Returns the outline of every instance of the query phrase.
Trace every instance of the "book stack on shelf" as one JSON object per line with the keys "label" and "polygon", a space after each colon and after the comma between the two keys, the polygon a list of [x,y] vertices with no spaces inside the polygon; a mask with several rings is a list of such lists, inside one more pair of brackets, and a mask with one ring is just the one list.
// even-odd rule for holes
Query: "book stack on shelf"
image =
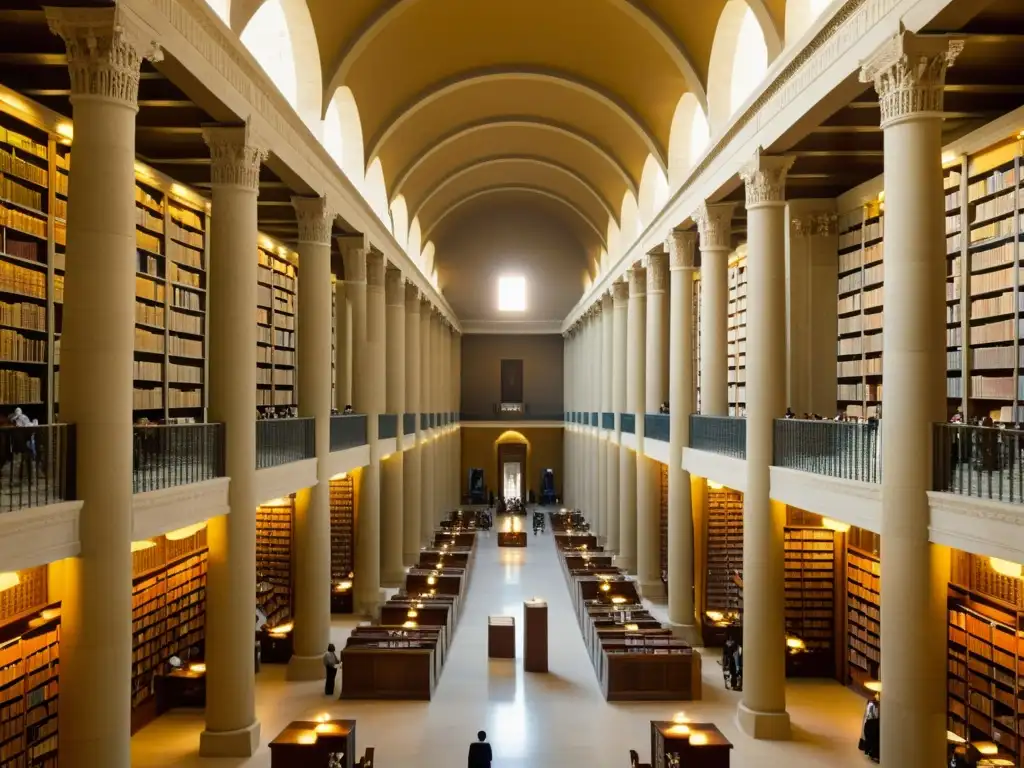
{"label": "book stack on shelf", "polygon": [[286,624],[292,618],[292,539],[294,498],[283,498],[271,504],[262,505],[257,509],[256,605],[266,618],[266,626],[273,628]]}
{"label": "book stack on shelf", "polygon": [[170,671],[169,660],[173,655],[184,660],[202,658],[204,653],[205,603],[207,556],[205,529],[179,540],[172,540],[160,537],[149,543],[153,545],[133,553],[132,627],[133,637],[133,658],[131,704],[133,733],[157,716],[155,690],[157,677]]}
{"label": "book stack on shelf", "polygon": [[787,526],[785,530],[785,624],[787,633],[803,641],[807,651],[807,660],[794,672],[802,675],[830,678],[834,673],[835,545],[835,531],[820,527],[799,527]]}
{"label": "book stack on shelf", "polygon": [[729,415],[735,417],[745,416],[746,354],[746,299],[747,293],[746,270],[746,246],[741,246],[730,256],[728,272],[728,283],[729,289],[727,337],[728,345]]}
{"label": "book stack on shelf", "polygon": [[667,585],[668,551],[668,465],[659,463],[660,522],[660,570],[662,582]]}
{"label": "book stack on shelf", "polygon": [[168,357],[167,385],[168,389],[167,407],[169,419],[173,421],[204,421],[205,343],[206,281],[206,216],[202,206],[190,201],[172,198],[168,203],[167,220],[167,249],[170,298],[167,311]]}
{"label": "book stack on shelf", "polygon": [[706,544],[707,560],[704,639],[707,643],[724,643],[724,633],[719,625],[726,626],[737,622],[742,608],[742,593],[736,577],[742,578],[743,558],[743,493],[708,482],[707,540]]}
{"label": "book stack on shelf", "polygon": [[881,201],[873,201],[855,210],[839,216],[837,307],[838,323],[837,361],[838,405],[850,417],[866,419],[874,415],[881,400],[882,305],[884,213]]}
{"label": "book stack on shelf", "polygon": [[1018,766],[1024,753],[1024,606],[1024,583],[1021,578],[995,571],[989,558],[953,551],[953,576],[948,595],[948,729],[975,746],[996,745],[999,756]]}
{"label": "book stack on shelf", "polygon": [[866,682],[879,679],[881,659],[880,652],[880,561],[878,556],[855,546],[852,542],[847,551],[847,645],[848,676],[846,682],[861,688]]}
{"label": "book stack on shelf", "polygon": [[57,732],[58,720],[60,615],[59,604],[47,605],[47,570],[45,566],[18,572],[19,583],[0,592],[0,764],[14,768],[56,768],[58,755]]}
{"label": "book stack on shelf", "polygon": [[354,567],[355,523],[355,483],[352,475],[330,480],[331,539],[332,612],[349,613],[353,610],[352,601],[352,583]]}
{"label": "book stack on shelf", "polygon": [[261,238],[258,250],[258,298],[257,321],[258,326],[257,375],[258,384],[257,405],[261,407],[289,407],[298,404],[295,375],[296,355],[296,293],[297,289],[295,255],[265,238]]}

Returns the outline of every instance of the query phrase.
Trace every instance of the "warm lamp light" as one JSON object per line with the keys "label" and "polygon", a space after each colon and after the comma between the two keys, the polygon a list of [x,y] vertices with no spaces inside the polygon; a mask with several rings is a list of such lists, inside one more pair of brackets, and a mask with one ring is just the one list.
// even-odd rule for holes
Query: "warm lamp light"
{"label": "warm lamp light", "polygon": [[20,584],[20,577],[19,573],[15,571],[7,572],[0,573],[0,592],[14,587]]}
{"label": "warm lamp light", "polygon": [[786,636],[786,644],[788,648],[795,650],[802,650],[806,648],[805,642],[801,639],[797,637],[793,636]]}
{"label": "warm lamp light", "polygon": [[719,490],[723,488],[723,485],[719,483],[711,481],[708,481],[708,488],[714,490]]}
{"label": "warm lamp light", "polygon": [[1013,578],[1021,578],[1024,567],[1020,564],[993,557],[989,557],[990,567],[999,574]]}
{"label": "warm lamp light", "polygon": [[292,631],[294,627],[294,622],[288,622],[268,630],[270,635],[277,637],[283,637]]}
{"label": "warm lamp light", "polygon": [[695,732],[690,735],[689,742],[690,746],[702,746],[708,744],[708,738],[706,733],[702,732]]}
{"label": "warm lamp light", "polygon": [[689,725],[681,723],[679,724],[673,724],[667,729],[669,734],[676,736],[683,736],[688,735],[691,733]]}
{"label": "warm lamp light", "polygon": [[418,628],[418,622],[409,620],[403,623],[403,628],[408,629]]}
{"label": "warm lamp light", "polygon": [[204,520],[203,522],[177,529],[165,534],[165,538],[170,541],[177,541],[189,538],[205,528],[207,524]]}
{"label": "warm lamp light", "polygon": [[626,602],[626,598],[621,596],[615,596],[610,599],[612,603],[617,605],[622,604]]}
{"label": "warm lamp light", "polygon": [[131,552],[133,553],[145,550],[156,546],[155,542],[149,539],[144,540],[134,541],[131,542]]}
{"label": "warm lamp light", "polygon": [[56,125],[56,133],[71,143],[74,133],[72,124],[68,122],[61,122]]}
{"label": "warm lamp light", "polygon": [[195,673],[201,674],[207,672],[207,667],[205,663],[194,663],[189,666],[189,671]]}
{"label": "warm lamp light", "polygon": [[427,577],[426,583],[429,585],[434,585],[438,582],[437,581],[435,576],[432,575]]}
{"label": "warm lamp light", "polygon": [[882,682],[873,680],[863,684],[865,689],[875,693],[880,693],[882,689]]}
{"label": "warm lamp light", "polygon": [[317,734],[313,731],[306,731],[299,734],[296,740],[298,744],[307,745],[311,745],[317,743]]}
{"label": "warm lamp light", "polygon": [[608,592],[611,588],[609,583],[606,581],[600,585],[599,589],[604,592]]}
{"label": "warm lamp light", "polygon": [[976,763],[979,767],[984,766],[1014,766],[1014,761],[1008,758],[1002,757],[984,757]]}
{"label": "warm lamp light", "polygon": [[993,756],[998,754],[998,745],[993,742],[974,742],[973,746],[977,749],[980,754],[987,756]]}
{"label": "warm lamp light", "polygon": [[314,720],[319,724],[327,723],[330,719],[329,715],[325,713],[320,713]]}
{"label": "warm lamp light", "polygon": [[352,580],[343,580],[336,583],[335,590],[338,592],[343,592],[347,591],[352,588]]}
{"label": "warm lamp light", "polygon": [[407,618],[412,619],[417,618],[418,614],[417,610],[411,609],[407,611]]}
{"label": "warm lamp light", "polygon": [[685,724],[691,722],[685,712],[680,711],[675,713],[672,718],[672,722],[675,724]]}
{"label": "warm lamp light", "polygon": [[719,622],[723,621],[725,617],[723,613],[719,611],[710,610],[705,612],[706,617],[713,622]]}
{"label": "warm lamp light", "polygon": [[961,744],[966,742],[965,738],[951,731],[947,730],[947,741],[951,743],[957,744]]}
{"label": "warm lamp light", "polygon": [[624,625],[624,631],[639,631],[639,626],[635,623],[628,623]]}
{"label": "warm lamp light", "polygon": [[49,621],[58,617],[61,615],[61,608],[51,608],[43,610],[40,614],[40,617],[45,621]]}
{"label": "warm lamp light", "polygon": [[822,519],[822,526],[826,528],[837,532],[844,533],[848,532],[850,529],[850,525],[826,517]]}

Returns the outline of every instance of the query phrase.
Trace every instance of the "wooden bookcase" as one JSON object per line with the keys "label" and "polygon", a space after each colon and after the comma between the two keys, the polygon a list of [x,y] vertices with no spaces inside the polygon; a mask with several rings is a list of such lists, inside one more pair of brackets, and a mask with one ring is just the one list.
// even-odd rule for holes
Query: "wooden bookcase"
{"label": "wooden bookcase", "polygon": [[275,627],[291,620],[293,603],[292,586],[292,562],[294,498],[284,498],[271,505],[262,505],[257,509],[256,590],[256,606],[266,617],[268,627]]}
{"label": "wooden bookcase", "polygon": [[261,236],[258,251],[258,297],[257,320],[258,327],[257,374],[257,406],[262,407],[287,407],[297,405],[296,369],[296,297],[297,285],[295,259],[292,253]]}
{"label": "wooden bookcase", "polygon": [[880,650],[880,588],[881,570],[879,556],[851,545],[847,550],[847,646],[848,676],[846,682],[857,687],[862,687],[865,682],[879,679],[881,661]]}
{"label": "wooden bookcase", "polygon": [[173,655],[185,660],[202,658],[204,654],[206,581],[207,567],[206,532],[203,530],[186,539],[171,541],[159,536],[154,540],[155,546],[133,553],[132,628],[133,637],[132,704],[132,729],[133,733],[156,717],[155,680],[157,676],[170,671],[168,662]]}
{"label": "wooden bookcase", "polygon": [[0,593],[0,763],[7,768],[26,768],[30,766],[44,768],[57,768],[60,615],[59,606],[47,604],[47,570],[45,566],[19,572],[20,584]]}
{"label": "wooden bookcase", "polygon": [[706,537],[707,567],[705,611],[715,611],[738,614],[742,609],[742,597],[740,589],[733,576],[738,573],[742,576],[743,560],[743,494],[725,487],[715,488],[708,484],[707,530]]}
{"label": "wooden bookcase", "polygon": [[332,611],[338,613],[350,613],[352,609],[352,594],[351,583],[354,576],[354,557],[356,504],[355,481],[351,474],[330,481]]}
{"label": "wooden bookcase", "polygon": [[659,468],[660,532],[660,570],[662,582],[667,585],[668,553],[668,466],[659,462]]}
{"label": "wooden bookcase", "polygon": [[785,630],[804,641],[812,662],[802,665],[802,673],[830,678],[834,673],[836,533],[831,529],[820,527],[786,525],[784,536],[785,558]]}
{"label": "wooden bookcase", "polygon": [[746,399],[746,308],[747,286],[746,246],[742,245],[731,255],[728,270],[728,324],[727,328],[728,350],[728,391],[729,415],[735,417],[745,416]]}

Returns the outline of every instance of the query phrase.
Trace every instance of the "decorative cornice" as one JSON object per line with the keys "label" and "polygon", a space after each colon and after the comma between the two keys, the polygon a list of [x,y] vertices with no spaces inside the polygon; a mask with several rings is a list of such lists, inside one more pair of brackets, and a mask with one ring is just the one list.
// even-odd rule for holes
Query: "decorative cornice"
{"label": "decorative cornice", "polygon": [[332,231],[335,212],[329,208],[325,197],[306,197],[294,196],[291,201],[295,209],[298,226],[298,243],[306,243],[329,247]]}
{"label": "decorative cornice", "polygon": [[700,246],[701,250],[725,249],[730,251],[732,240],[732,220],[736,204],[731,202],[709,204],[704,201],[692,215],[698,229]]}
{"label": "decorative cornice", "polygon": [[463,320],[462,325],[462,335],[552,335],[561,334],[561,320],[534,320]]}
{"label": "decorative cornice", "polygon": [[256,192],[259,187],[259,175],[260,165],[269,152],[254,135],[248,126],[218,126],[208,125],[203,127],[203,137],[211,152],[211,181],[214,186],[229,186]]}
{"label": "decorative cornice", "polygon": [[386,305],[402,307],[404,308],[406,300],[406,294],[404,286],[403,274],[400,269],[388,265],[385,270],[385,299]]}
{"label": "decorative cornice", "polygon": [[85,97],[112,101],[137,110],[141,60],[160,61],[163,53],[151,36],[118,6],[98,8],[78,8],[48,7],[44,9],[50,31],[62,38],[66,46],[68,67],[70,73],[72,101]]}
{"label": "decorative cornice", "polygon": [[921,36],[903,30],[885,42],[862,67],[859,76],[862,83],[873,83],[878,96],[881,114],[880,125],[884,128],[908,117],[923,116],[941,117],[943,109],[943,96],[946,72],[963,49],[964,41],[946,36]]}
{"label": "decorative cornice", "polygon": [[647,290],[648,294],[660,294],[665,292],[666,288],[668,272],[668,256],[664,253],[652,253],[648,255],[647,276]]}
{"label": "decorative cornice", "polygon": [[367,251],[361,248],[350,248],[343,250],[342,255],[346,283],[366,283],[367,279]]}
{"label": "decorative cornice", "polygon": [[695,268],[695,255],[699,233],[693,230],[674,230],[666,240],[665,246],[669,256],[669,267],[671,271]]}
{"label": "decorative cornice", "polygon": [[763,206],[780,206],[785,204],[785,184],[786,176],[795,159],[791,156],[771,156],[762,154],[760,147],[753,158],[738,172],[745,185],[747,210]]}
{"label": "decorative cornice", "polygon": [[646,270],[641,266],[634,265],[628,272],[629,276],[629,292],[630,298],[645,296],[646,288]]}

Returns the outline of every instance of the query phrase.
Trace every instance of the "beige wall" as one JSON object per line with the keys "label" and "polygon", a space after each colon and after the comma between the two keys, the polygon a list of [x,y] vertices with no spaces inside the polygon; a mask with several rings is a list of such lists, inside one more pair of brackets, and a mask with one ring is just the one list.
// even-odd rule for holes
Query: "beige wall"
{"label": "beige wall", "polygon": [[460,409],[464,414],[490,417],[501,396],[501,359],[523,359],[523,394],[528,417],[559,416],[563,413],[563,339],[557,335],[467,335],[462,338],[461,399]]}
{"label": "beige wall", "polygon": [[[561,497],[563,485],[563,428],[524,428],[517,430],[527,441],[526,489],[539,496],[542,469],[554,469],[556,491]],[[498,440],[507,430],[500,427],[477,428],[464,426],[461,430],[462,448],[462,466],[460,480],[460,496],[466,493],[470,468],[482,468],[484,472],[484,481],[488,489],[497,492],[499,480],[497,476]]]}

